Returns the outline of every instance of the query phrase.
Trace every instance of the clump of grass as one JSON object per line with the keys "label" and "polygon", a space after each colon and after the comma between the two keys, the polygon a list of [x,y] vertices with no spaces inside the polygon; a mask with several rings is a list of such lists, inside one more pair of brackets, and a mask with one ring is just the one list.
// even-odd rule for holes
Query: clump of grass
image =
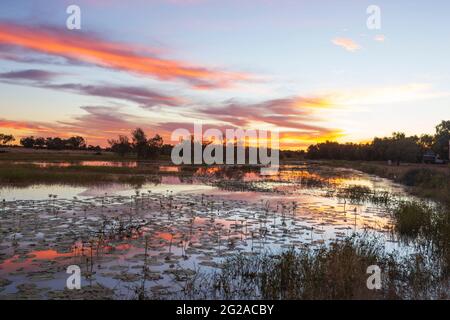
{"label": "clump of grass", "polygon": [[367,202],[380,205],[387,205],[392,203],[396,201],[396,197],[392,194],[388,192],[384,191],[371,190],[368,186],[361,186],[355,185],[342,188],[335,190],[329,190],[326,196],[335,196],[339,199],[347,200],[351,203],[356,204]]}
{"label": "clump of grass", "polygon": [[400,203],[397,208],[394,209],[393,213],[395,220],[395,226],[400,235],[416,238],[421,236],[434,241],[439,244],[449,246],[450,244],[450,213],[447,207],[433,206],[425,202],[417,201],[410,201]]}
{"label": "clump of grass", "polygon": [[395,219],[395,229],[403,239],[410,240],[414,240],[431,252],[435,258],[440,259],[443,263],[443,269],[447,276],[450,272],[450,213],[447,207],[433,206],[425,202],[415,201],[401,202],[393,211],[393,215]]}
{"label": "clump of grass", "polygon": [[395,225],[396,231],[401,235],[414,238],[418,237],[422,233],[429,233],[432,226],[432,217],[434,211],[432,207],[422,202],[412,201],[400,203],[393,213],[396,220]]}
{"label": "clump of grass", "polygon": [[404,175],[399,178],[399,182],[406,184],[408,186],[413,187],[415,193],[420,196],[439,200],[440,201],[447,205],[450,205],[450,175],[445,172],[434,170],[426,168],[421,168],[419,169],[414,169],[407,171]]}
{"label": "clump of grass", "polygon": [[216,180],[218,181],[213,181],[213,185],[223,190],[232,191],[243,191],[264,192],[270,193],[275,192],[273,188],[262,183],[252,181],[232,180]]}
{"label": "clump of grass", "polygon": [[368,187],[355,185],[356,186],[351,186],[344,188],[338,189],[336,196],[339,198],[343,199],[347,199],[351,201],[352,203],[363,202],[367,200],[370,196],[372,194],[372,190]]}
{"label": "clump of grass", "polygon": [[334,243],[328,248],[323,247],[316,251],[304,251],[296,252],[292,250],[281,254],[274,259],[265,264],[268,268],[262,273],[261,284],[261,292],[264,299],[343,299],[366,298],[375,298],[379,293],[368,290],[366,286],[367,275],[366,270],[369,265],[377,264],[377,260],[379,248],[373,245],[357,244],[349,242]]}
{"label": "clump of grass", "polygon": [[330,179],[323,179],[311,177],[302,177],[301,181],[301,185],[304,187],[309,188],[322,188],[329,187],[331,184],[332,183],[328,180]]}
{"label": "clump of grass", "polygon": [[[353,236],[342,241],[337,241],[317,249],[293,249],[277,254],[265,253],[249,255],[236,254],[230,257],[223,263],[221,271],[217,273],[206,282],[204,277],[201,284],[191,284],[191,289],[197,293],[201,292],[203,297],[226,299],[360,299],[429,299],[440,298],[445,299],[449,297],[448,274],[442,273],[440,268],[431,264],[419,254],[412,255],[399,258],[398,253],[387,254],[382,243],[375,239],[366,240],[362,237]],[[371,291],[367,286],[367,280],[369,276],[366,269],[372,265],[378,265],[381,271],[381,289]],[[198,295],[194,298],[202,298]]]}
{"label": "clump of grass", "polygon": [[449,177],[441,172],[434,170],[426,168],[421,168],[419,169],[413,169],[406,172],[401,178],[401,182],[409,186],[421,186],[421,187],[433,189],[447,187],[449,184]]}

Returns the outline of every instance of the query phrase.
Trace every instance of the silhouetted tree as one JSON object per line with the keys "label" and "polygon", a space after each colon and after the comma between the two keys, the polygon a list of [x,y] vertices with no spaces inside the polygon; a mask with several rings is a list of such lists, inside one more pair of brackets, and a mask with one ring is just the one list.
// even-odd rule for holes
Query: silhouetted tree
{"label": "silhouetted tree", "polygon": [[62,139],[58,137],[52,138],[50,137],[46,139],[46,143],[47,149],[56,150],[61,150],[65,149],[66,145],[65,141]]}
{"label": "silhouetted tree", "polygon": [[141,159],[146,157],[148,152],[148,143],[146,135],[142,129],[140,128],[136,128],[132,133],[132,144],[133,148],[137,155],[138,159]]}
{"label": "silhouetted tree", "polygon": [[169,144],[163,144],[163,146],[161,148],[161,155],[170,156],[172,151],[173,146]]}
{"label": "silhouetted tree", "polygon": [[394,133],[392,138],[387,138],[388,144],[388,160],[395,160],[399,165],[400,161],[409,162],[415,162],[419,160],[420,156],[420,148],[418,144],[418,139],[414,136],[410,137],[406,137],[405,133]]}
{"label": "silhouetted tree", "polygon": [[419,141],[419,145],[423,150],[427,150],[432,148],[434,144],[434,136],[433,136],[429,134],[424,134],[420,136]]}
{"label": "silhouetted tree", "polygon": [[163,147],[163,140],[161,136],[157,134],[154,137],[148,140],[148,156],[152,158],[156,158],[160,156],[162,147]]}
{"label": "silhouetted tree", "polygon": [[343,144],[327,141],[327,142],[309,146],[306,155],[310,159],[325,159],[348,160],[391,160],[400,163],[401,161],[410,162],[415,162],[421,159],[421,154],[420,139],[415,136],[407,137],[402,133],[394,133],[392,137],[376,138],[370,143],[362,144],[347,143]]}
{"label": "silhouetted tree", "polygon": [[34,146],[38,148],[44,148],[46,145],[46,139],[42,137],[39,137],[35,139]]}
{"label": "silhouetted tree", "polygon": [[29,136],[31,137],[25,137],[20,140],[20,143],[23,147],[28,148],[33,148],[35,143],[35,140],[33,136]]}
{"label": "silhouetted tree", "polygon": [[65,139],[58,137],[48,137],[46,138],[29,136],[31,137],[25,137],[20,140],[21,145],[27,148],[46,148],[52,150],[61,150],[65,149],[78,150],[86,149],[86,143],[84,138],[80,136],[75,136]]}
{"label": "silhouetted tree", "polygon": [[172,145],[165,145],[162,137],[157,133],[153,138],[148,139],[144,131],[140,128],[136,128],[132,133],[132,143],[130,143],[127,136],[120,135],[117,141],[116,139],[107,140],[111,147],[111,151],[119,154],[123,156],[128,153],[132,152],[136,153],[138,159],[151,158],[158,158],[161,154],[167,155],[171,155]]}
{"label": "silhouetted tree", "polygon": [[0,145],[6,145],[11,142],[15,140],[14,136],[13,135],[1,134],[0,135]]}
{"label": "silhouetted tree", "polygon": [[449,159],[449,152],[450,130],[450,120],[446,121],[443,121],[438,125],[436,127],[435,144],[434,142],[433,150],[438,154],[439,154],[442,159]]}
{"label": "silhouetted tree", "polygon": [[73,136],[75,137],[71,137],[65,141],[66,147],[66,148],[71,149],[77,150],[78,149],[84,149],[86,146],[85,140],[83,137],[79,136]]}
{"label": "silhouetted tree", "polygon": [[132,146],[130,142],[128,137],[120,134],[118,140],[113,139],[109,140],[108,141],[111,147],[111,151],[120,155],[120,156],[124,156],[132,151]]}

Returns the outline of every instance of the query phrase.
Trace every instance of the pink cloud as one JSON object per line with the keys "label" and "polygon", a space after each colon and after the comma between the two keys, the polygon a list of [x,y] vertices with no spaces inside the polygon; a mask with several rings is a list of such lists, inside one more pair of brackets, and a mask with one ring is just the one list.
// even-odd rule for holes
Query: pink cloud
{"label": "pink cloud", "polygon": [[332,40],[332,43],[343,48],[348,51],[353,52],[354,52],[361,49],[361,46],[359,45],[351,39],[347,38],[336,38]]}
{"label": "pink cloud", "polygon": [[94,64],[106,68],[125,71],[148,76],[161,80],[168,81],[181,80],[188,83],[193,87],[202,89],[209,88],[220,88],[229,86],[237,82],[250,79],[248,75],[242,73],[217,70],[203,66],[198,66],[185,62],[161,58],[154,54],[150,54],[151,48],[145,50],[132,44],[113,42],[90,35],[70,32],[64,29],[44,26],[36,27],[27,26],[11,23],[0,23],[0,45],[24,48],[31,51],[64,58],[85,63]]}

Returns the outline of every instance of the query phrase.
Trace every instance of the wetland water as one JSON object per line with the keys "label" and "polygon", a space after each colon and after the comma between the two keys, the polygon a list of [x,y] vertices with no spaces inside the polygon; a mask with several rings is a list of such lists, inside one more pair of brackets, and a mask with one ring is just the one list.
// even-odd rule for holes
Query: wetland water
{"label": "wetland water", "polygon": [[[136,299],[136,289],[143,285],[155,298],[177,297],[188,279],[198,272],[216,272],[223,259],[237,253],[248,254],[268,251],[273,252],[291,248],[317,248],[337,239],[342,239],[354,233],[370,234],[382,240],[387,250],[397,250],[401,253],[407,253],[414,249],[399,242],[393,228],[393,221],[387,206],[363,201],[350,201],[336,196],[330,191],[354,186],[358,186],[378,192],[385,192],[398,199],[411,199],[403,187],[387,180],[352,170],[309,165],[282,166],[277,176],[259,176],[259,170],[214,167],[197,169],[188,175],[179,175],[179,167],[161,166],[151,183],[140,185],[113,184],[91,187],[59,185],[34,185],[24,188],[0,187],[0,222],[0,298],[109,298]],[[81,267],[83,291],[65,290],[67,276],[66,269],[70,264]],[[67,166],[71,163],[35,163],[44,166],[58,165]],[[81,165],[108,166],[108,162]],[[134,167],[135,162],[114,165]]]}

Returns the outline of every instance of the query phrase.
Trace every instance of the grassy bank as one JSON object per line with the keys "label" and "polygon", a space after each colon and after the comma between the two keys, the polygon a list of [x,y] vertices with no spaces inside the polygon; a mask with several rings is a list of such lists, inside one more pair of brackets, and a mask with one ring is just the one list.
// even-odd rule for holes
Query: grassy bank
{"label": "grassy bank", "polygon": [[393,211],[393,215],[395,223],[395,230],[402,240],[409,243],[411,242],[415,243],[418,249],[425,253],[424,256],[431,255],[439,260],[443,271],[448,278],[450,274],[450,209],[447,207],[432,206],[428,203],[415,201],[407,201],[399,204]]}
{"label": "grassy bank", "polygon": [[80,151],[64,150],[60,151],[52,150],[42,150],[19,148],[4,147],[0,149],[0,161],[96,161],[94,160],[103,161],[135,160],[130,156],[127,160],[111,152],[103,152],[98,153],[93,151]]}
{"label": "grassy bank", "polygon": [[[107,151],[95,152],[97,151],[77,150],[57,150],[35,149],[31,149],[16,147],[0,147],[0,161],[50,161],[48,162],[61,161],[73,162],[80,161],[137,161],[137,155],[131,153],[124,156],[121,156],[115,153]],[[159,156],[158,159],[146,159],[146,162],[162,162],[167,163],[171,160],[169,156]]]}
{"label": "grassy bank", "polygon": [[[60,184],[83,185],[90,185],[117,182],[135,184],[141,184],[147,181],[153,181],[159,177],[157,175],[159,166],[151,166],[143,168],[114,167],[100,166],[80,166],[58,167],[47,167],[43,168],[36,165],[24,163],[25,164],[12,164],[8,162],[0,162],[0,185],[17,185],[24,186],[32,184]],[[160,175],[165,173],[158,173]]]}
{"label": "grassy bank", "polygon": [[183,179],[183,177],[190,178],[199,168],[199,166],[181,166],[178,171],[161,171],[159,166],[167,166],[171,163],[146,162],[145,164],[135,167],[128,167],[96,165],[82,165],[72,164],[69,166],[41,166],[30,161],[21,163],[16,163],[9,161],[0,161],[0,185],[14,185],[25,186],[33,184],[58,184],[81,185],[92,185],[109,183],[114,182],[134,184],[141,184],[147,182],[159,182],[164,175],[176,175]]}
{"label": "grassy bank", "polygon": [[82,185],[91,185],[118,182],[133,184],[143,184],[148,178],[138,175],[120,174],[122,175],[100,172],[95,172],[94,169],[83,171],[72,170],[51,168],[23,167],[18,166],[13,168],[0,165],[0,184],[4,185],[25,186],[33,184],[59,184]]}
{"label": "grassy bank", "polygon": [[323,161],[322,164],[331,166],[349,168],[355,169],[367,173],[390,179],[396,182],[410,187],[410,191],[417,196],[431,199],[439,201],[450,206],[450,166],[444,165],[406,164],[398,166],[392,165],[390,166],[385,163],[375,162],[341,161]]}
{"label": "grassy bank", "polygon": [[[130,167],[122,166],[104,166],[99,163],[103,161],[114,162],[133,162],[137,160],[133,154],[126,157],[121,157],[116,154],[109,152],[77,151],[65,150],[61,151],[28,149],[22,148],[0,148],[0,181],[0,185],[16,185],[25,186],[33,184],[57,184],[86,185],[103,184],[115,182],[134,184],[141,184],[147,181],[154,181],[158,179],[157,175],[165,174],[159,172],[159,165],[169,165],[170,163],[164,159],[156,161],[145,161],[145,166]],[[82,165],[82,161],[98,161],[99,165]],[[48,166],[43,166],[34,162],[43,162],[53,164]]]}

